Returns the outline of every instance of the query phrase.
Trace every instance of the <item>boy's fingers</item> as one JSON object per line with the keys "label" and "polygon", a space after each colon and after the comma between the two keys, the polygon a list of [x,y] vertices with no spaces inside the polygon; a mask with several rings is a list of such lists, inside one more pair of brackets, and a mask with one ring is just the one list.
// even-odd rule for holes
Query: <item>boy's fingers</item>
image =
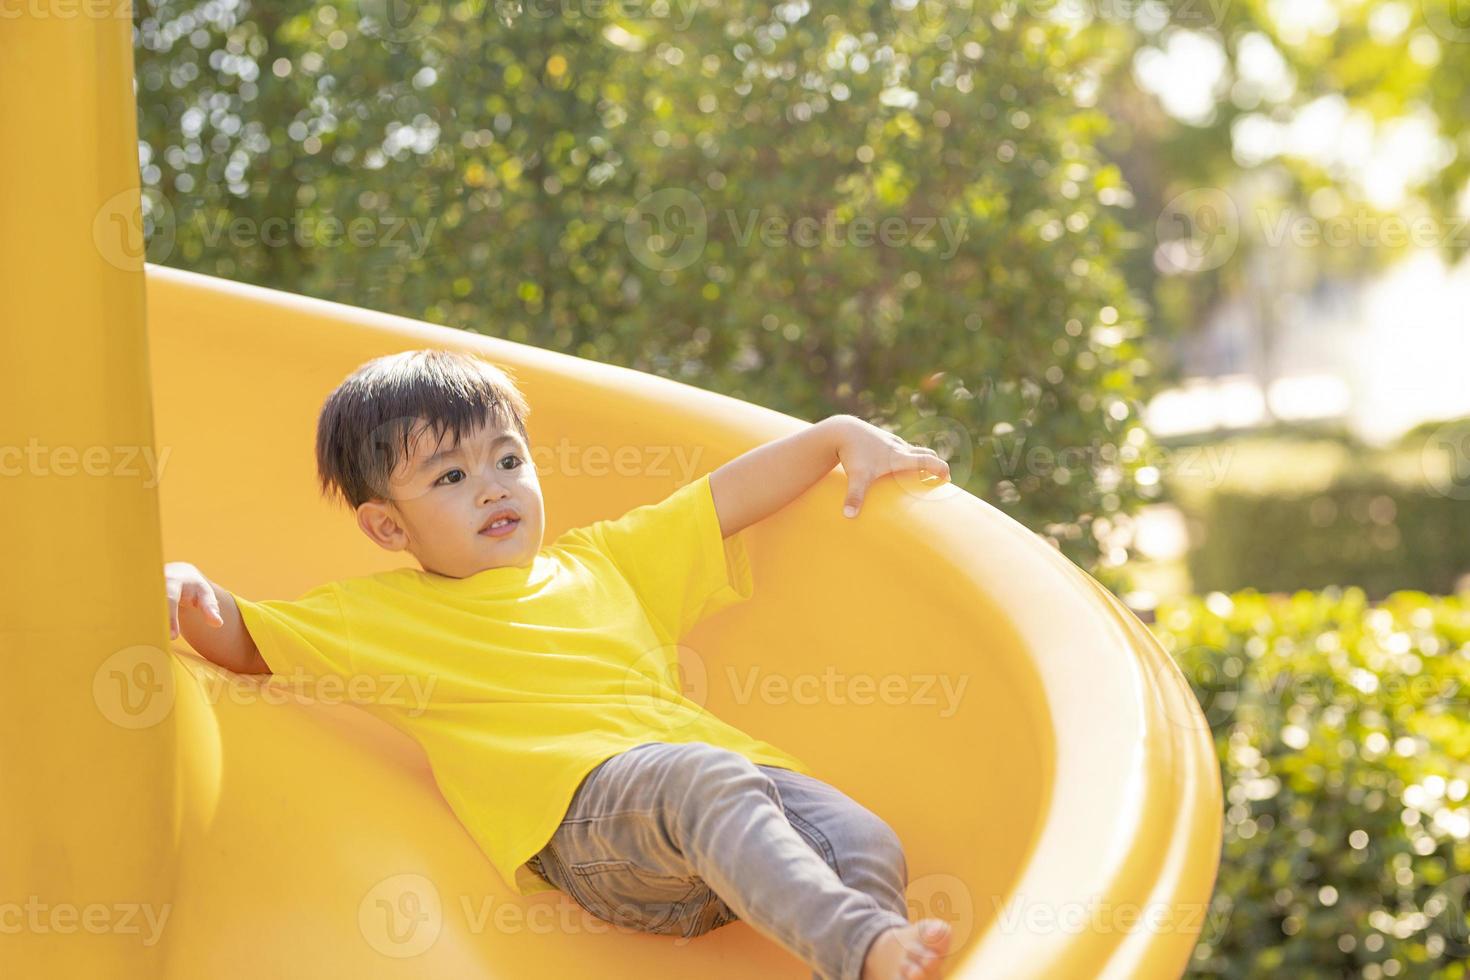
{"label": "boy's fingers", "polygon": [[917,468],[923,471],[948,478],[949,474],[949,465],[936,454],[930,455],[933,451],[928,450],[916,455]]}
{"label": "boy's fingers", "polygon": [[861,477],[854,477],[849,480],[848,492],[844,504],[844,515],[849,518],[856,517],[861,507],[869,480]]}

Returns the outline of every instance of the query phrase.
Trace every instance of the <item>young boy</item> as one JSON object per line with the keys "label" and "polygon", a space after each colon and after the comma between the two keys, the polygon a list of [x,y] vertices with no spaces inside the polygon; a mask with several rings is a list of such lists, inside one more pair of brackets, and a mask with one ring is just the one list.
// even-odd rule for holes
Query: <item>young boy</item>
{"label": "young boy", "polygon": [[819,980],[914,980],[938,976],[951,934],[941,919],[907,922],[907,867],[898,838],[882,819],[813,775],[801,760],[720,720],[670,685],[679,638],[709,613],[752,596],[753,584],[741,530],[784,506],[841,462],[849,478],[846,512],[854,517],[870,482],[888,473],[914,469],[947,480],[948,468],[938,456],[851,416],[836,416],[745,454],[653,503],[563,534],[543,547],[543,501],[525,424],[530,409],[509,376],[481,358],[422,349],[379,358],[362,365],[327,398],[318,420],[317,460],[322,489],[352,506],[361,531],[384,549],[409,552],[419,565],[320,585],[294,601],[244,599],[215,584],[185,561],[165,566],[172,629],[209,660],[236,671],[336,676],[348,691],[390,677],[428,679],[426,703],[361,703],[421,743],[447,802],[503,877],[519,895],[560,888],[594,916],[650,932],[694,937],[739,917],[813,966]]}

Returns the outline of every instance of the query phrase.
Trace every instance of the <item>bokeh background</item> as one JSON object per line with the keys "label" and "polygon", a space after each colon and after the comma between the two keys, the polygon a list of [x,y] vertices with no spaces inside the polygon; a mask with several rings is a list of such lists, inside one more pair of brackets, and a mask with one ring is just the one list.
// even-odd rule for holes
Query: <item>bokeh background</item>
{"label": "bokeh background", "polygon": [[396,313],[660,374],[812,420],[848,411],[943,453],[957,483],[1015,517],[1123,597],[1154,630],[1194,686],[1216,739],[1227,798],[1220,883],[1190,969],[1198,977],[1463,977],[1470,954],[1470,614],[1470,383],[1470,132],[1470,9],[1460,0],[1112,0],[801,2],[726,0],[207,0],[201,3],[137,0],[134,17],[146,253],[154,262]]}

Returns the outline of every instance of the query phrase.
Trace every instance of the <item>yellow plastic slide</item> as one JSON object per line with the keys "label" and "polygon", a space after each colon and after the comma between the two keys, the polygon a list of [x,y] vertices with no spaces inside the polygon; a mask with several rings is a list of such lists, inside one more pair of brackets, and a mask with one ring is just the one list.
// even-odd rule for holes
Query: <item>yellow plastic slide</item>
{"label": "yellow plastic slide", "polygon": [[[401,565],[317,495],[312,440],[321,399],[349,370],[376,355],[427,345],[475,351],[511,369],[525,390],[546,500],[548,542],[567,527],[622,513],[806,422],[658,377],[359,309],[142,264],[128,17],[61,17],[40,0],[0,25],[0,118],[17,138],[0,142],[0,533],[0,652],[8,669],[0,709],[0,976],[111,977],[802,978],[810,969],[740,920],[692,941],[629,932],[589,917],[558,892],[518,897],[497,877],[445,803],[415,742],[326,689],[300,694],[281,678],[234,677],[168,640],[162,562],[187,559],[227,587],[255,598],[292,598],[324,580]],[[946,975],[965,978],[1179,977],[1204,924],[1219,857],[1221,791],[1209,728],[1180,673],[1141,623],[1109,593],[1023,527],[959,488],[880,480],[855,522],[840,515],[846,477],[839,467],[797,501],[747,532],[756,596],[705,621],[684,640],[685,693],[750,733],[792,751],[899,831],[909,858],[912,915],[944,915],[956,928]]]}

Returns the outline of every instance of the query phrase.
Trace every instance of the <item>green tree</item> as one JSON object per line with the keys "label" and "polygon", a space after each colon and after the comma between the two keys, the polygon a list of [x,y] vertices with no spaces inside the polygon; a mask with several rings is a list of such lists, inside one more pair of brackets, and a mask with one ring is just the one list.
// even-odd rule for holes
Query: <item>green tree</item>
{"label": "green tree", "polygon": [[1140,311],[1118,270],[1122,230],[1102,200],[1120,191],[1122,176],[1094,150],[1109,123],[1082,99],[1089,48],[1043,15],[935,3],[899,11],[886,4],[623,3],[425,4],[380,0],[289,8],[270,3],[163,3],[139,8],[138,65],[142,153],[156,261],[421,318],[661,374],[811,419],[851,411],[950,457],[954,480],[1014,516],[1106,580],[1122,556],[1099,539],[1155,486],[1135,479],[1146,440],[1137,412],[1149,379]]}

